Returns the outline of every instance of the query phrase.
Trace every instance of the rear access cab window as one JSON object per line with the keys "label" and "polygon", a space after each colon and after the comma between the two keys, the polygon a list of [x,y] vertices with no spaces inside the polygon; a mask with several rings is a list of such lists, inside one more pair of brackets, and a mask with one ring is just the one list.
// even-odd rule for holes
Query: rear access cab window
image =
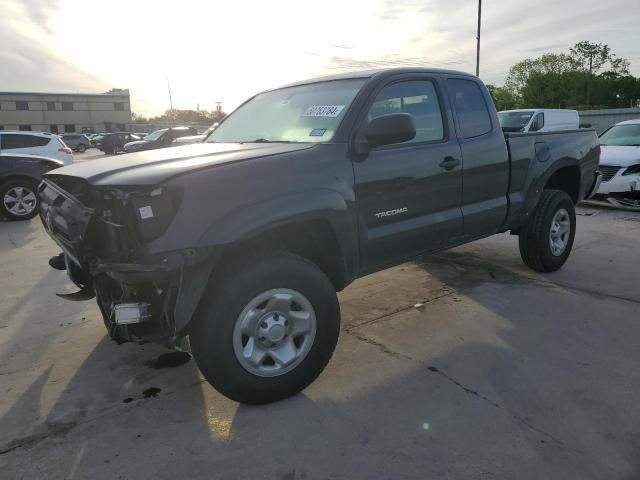
{"label": "rear access cab window", "polygon": [[448,79],[447,82],[457,115],[461,133],[464,138],[474,138],[489,133],[492,129],[492,125],[487,104],[484,99],[482,91],[477,83],[471,80],[455,79]]}

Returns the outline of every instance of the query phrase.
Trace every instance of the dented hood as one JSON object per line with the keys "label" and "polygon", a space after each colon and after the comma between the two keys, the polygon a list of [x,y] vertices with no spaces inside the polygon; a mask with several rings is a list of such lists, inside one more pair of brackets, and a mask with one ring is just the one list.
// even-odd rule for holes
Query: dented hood
{"label": "dented hood", "polygon": [[311,148],[312,144],[255,143],[237,144],[197,143],[196,144],[138,152],[75,163],[73,165],[55,170],[55,175],[66,175],[84,179],[89,183],[96,186],[137,185],[155,185],[176,176],[196,170],[247,160],[286,153]]}

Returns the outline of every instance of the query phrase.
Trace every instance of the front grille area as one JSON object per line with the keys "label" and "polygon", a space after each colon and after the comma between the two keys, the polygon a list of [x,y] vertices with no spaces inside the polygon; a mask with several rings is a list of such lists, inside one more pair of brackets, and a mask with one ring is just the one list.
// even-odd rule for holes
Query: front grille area
{"label": "front grille area", "polygon": [[602,181],[605,182],[611,180],[622,167],[618,166],[608,166],[600,165],[600,167],[599,168],[602,174]]}

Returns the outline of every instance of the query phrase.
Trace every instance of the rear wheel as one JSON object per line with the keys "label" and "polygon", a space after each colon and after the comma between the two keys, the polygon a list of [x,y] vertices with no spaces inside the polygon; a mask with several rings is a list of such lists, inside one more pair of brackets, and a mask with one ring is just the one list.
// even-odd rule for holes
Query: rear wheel
{"label": "rear wheel", "polygon": [[83,144],[79,144],[77,148],[77,151],[80,153],[84,153],[86,150],[86,146]]}
{"label": "rear wheel", "polygon": [[36,182],[26,179],[10,180],[0,185],[0,213],[7,218],[13,220],[26,220],[34,217],[37,213],[37,209],[39,202],[36,191],[37,187]]}
{"label": "rear wheel", "polygon": [[566,192],[558,190],[544,190],[534,213],[525,227],[519,233],[519,245],[521,257],[526,265],[537,272],[550,272],[558,270],[566,261],[571,251],[575,235],[576,218],[574,205],[572,200]]}
{"label": "rear wheel", "polygon": [[321,270],[306,260],[288,253],[281,253],[267,257],[253,258],[230,266],[219,273],[220,282],[216,285],[209,303],[200,318],[196,318],[189,337],[194,358],[206,379],[222,394],[241,403],[260,404],[279,400],[298,393],[316,379],[330,359],[338,339],[340,326],[340,309],[333,286]]}

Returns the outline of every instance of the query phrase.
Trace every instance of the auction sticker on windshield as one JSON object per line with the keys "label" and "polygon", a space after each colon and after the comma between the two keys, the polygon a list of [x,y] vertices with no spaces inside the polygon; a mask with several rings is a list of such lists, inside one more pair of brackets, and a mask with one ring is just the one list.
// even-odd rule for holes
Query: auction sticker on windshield
{"label": "auction sticker on windshield", "polygon": [[340,113],[345,107],[345,105],[314,105],[309,107],[304,113],[303,116],[308,117],[337,117]]}

